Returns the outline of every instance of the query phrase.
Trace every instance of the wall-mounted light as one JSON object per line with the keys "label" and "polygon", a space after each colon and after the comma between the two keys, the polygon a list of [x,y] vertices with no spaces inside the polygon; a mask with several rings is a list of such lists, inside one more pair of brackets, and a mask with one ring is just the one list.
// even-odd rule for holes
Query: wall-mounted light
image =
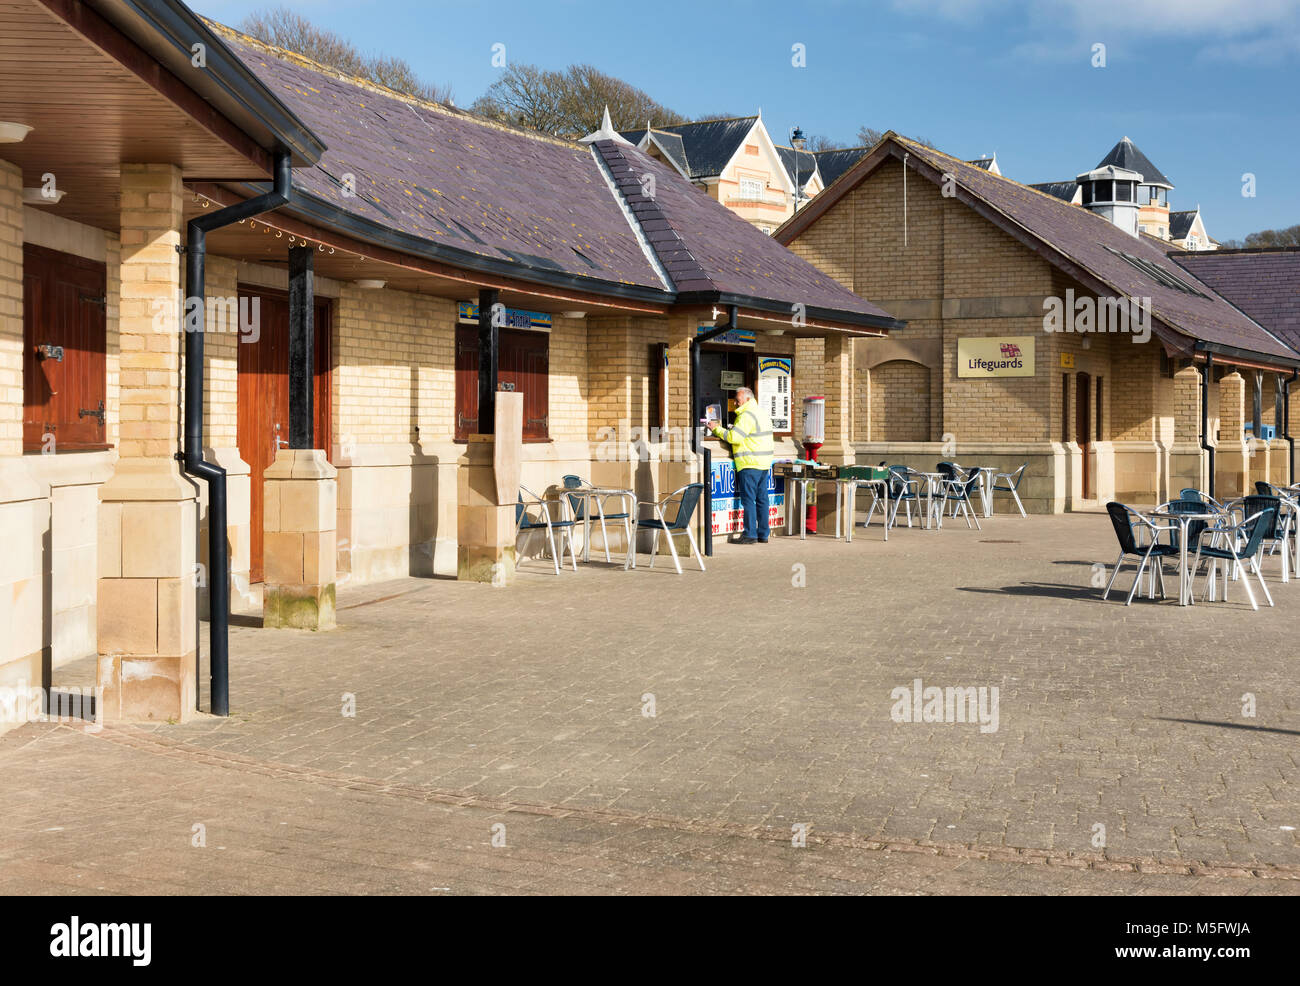
{"label": "wall-mounted light", "polygon": [[65,189],[49,190],[44,187],[23,188],[22,195],[23,202],[28,205],[47,206],[58,204],[66,194]]}
{"label": "wall-mounted light", "polygon": [[376,290],[384,288],[386,284],[386,280],[378,279],[358,279],[353,282],[356,287],[365,290]]}
{"label": "wall-mounted light", "polygon": [[561,313],[563,318],[570,319],[577,319],[585,317],[586,313],[585,311],[566,311]]}
{"label": "wall-mounted light", "polygon": [[0,122],[0,144],[17,143],[22,142],[33,128],[25,124],[14,122]]}
{"label": "wall-mounted light", "polygon": [[780,328],[767,328],[762,330],[763,334],[771,336],[782,336],[785,330]]}

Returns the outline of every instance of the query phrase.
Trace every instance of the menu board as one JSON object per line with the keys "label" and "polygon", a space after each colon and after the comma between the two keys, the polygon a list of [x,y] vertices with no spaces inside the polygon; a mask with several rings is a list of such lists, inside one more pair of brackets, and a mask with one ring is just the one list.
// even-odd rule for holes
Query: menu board
{"label": "menu board", "polygon": [[758,380],[756,400],[767,411],[772,422],[774,433],[791,432],[791,412],[792,360],[789,358],[764,356],[758,359]]}

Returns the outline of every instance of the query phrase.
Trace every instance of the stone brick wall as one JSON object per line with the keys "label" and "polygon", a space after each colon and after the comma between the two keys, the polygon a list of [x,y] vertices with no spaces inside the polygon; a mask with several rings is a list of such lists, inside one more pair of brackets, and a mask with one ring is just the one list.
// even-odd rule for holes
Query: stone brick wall
{"label": "stone brick wall", "polygon": [[16,165],[0,160],[0,455],[21,455],[22,449],[23,379],[23,265],[22,172]]}
{"label": "stone brick wall", "polygon": [[[858,377],[863,381],[870,380],[870,430],[866,427],[865,414],[860,417],[858,436],[862,440],[880,442],[924,442],[930,440],[930,370],[921,364],[899,360],[882,364]],[[859,412],[865,409],[860,401]]]}

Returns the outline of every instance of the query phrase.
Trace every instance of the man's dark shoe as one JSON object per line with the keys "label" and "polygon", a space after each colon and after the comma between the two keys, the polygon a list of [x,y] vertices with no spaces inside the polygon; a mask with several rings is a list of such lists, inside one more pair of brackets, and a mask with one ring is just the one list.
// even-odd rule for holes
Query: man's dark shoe
{"label": "man's dark shoe", "polygon": [[765,544],[769,542],[769,538],[759,538],[757,543],[763,543]]}
{"label": "man's dark shoe", "polygon": [[753,538],[742,537],[735,542],[737,544],[745,545],[757,543],[757,539]]}

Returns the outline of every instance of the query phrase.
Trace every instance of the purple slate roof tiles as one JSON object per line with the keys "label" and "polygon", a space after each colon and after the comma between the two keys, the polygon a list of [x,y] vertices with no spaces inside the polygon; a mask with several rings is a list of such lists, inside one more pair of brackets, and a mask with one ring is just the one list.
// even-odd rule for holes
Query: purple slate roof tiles
{"label": "purple slate roof tiles", "polygon": [[1171,255],[1176,262],[1263,326],[1295,348],[1300,349],[1300,247],[1270,250],[1214,251],[1175,253]]}
{"label": "purple slate roof tiles", "polygon": [[[621,204],[589,147],[496,124],[453,109],[406,98],[336,73],[221,27],[230,48],[328,145],[317,166],[293,171],[294,190],[322,200],[352,216],[469,255],[516,264],[525,278],[529,270],[557,272],[591,281],[591,290],[602,291],[602,282],[662,292],[669,302],[677,293],[704,292],[743,295],[784,307],[800,302],[833,322],[837,312],[850,323],[899,324],[875,305],[861,299],[704,194],[671,169],[628,146],[612,143],[599,150],[625,202]],[[625,214],[625,203],[674,285],[666,289]],[[640,175],[654,173],[658,193],[653,201],[641,194]]]}

